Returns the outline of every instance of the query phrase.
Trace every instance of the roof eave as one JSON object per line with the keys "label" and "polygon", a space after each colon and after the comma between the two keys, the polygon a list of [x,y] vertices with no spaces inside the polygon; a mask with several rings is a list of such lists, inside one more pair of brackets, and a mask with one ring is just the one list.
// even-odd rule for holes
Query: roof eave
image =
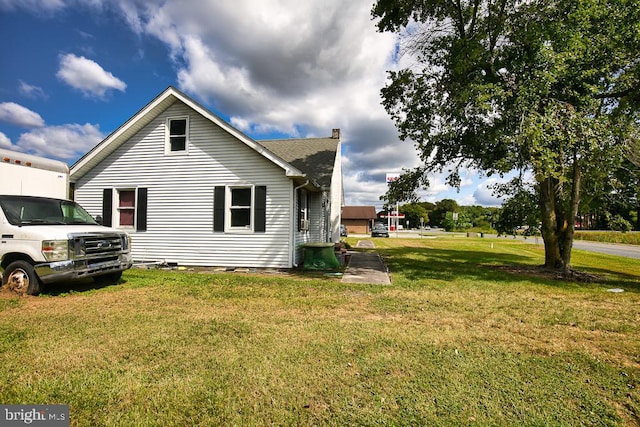
{"label": "roof eave", "polygon": [[295,184],[299,185],[308,190],[317,192],[322,191],[326,191],[326,189],[320,185],[317,181],[302,173],[296,170],[297,173],[291,174],[287,170],[286,176],[292,179]]}

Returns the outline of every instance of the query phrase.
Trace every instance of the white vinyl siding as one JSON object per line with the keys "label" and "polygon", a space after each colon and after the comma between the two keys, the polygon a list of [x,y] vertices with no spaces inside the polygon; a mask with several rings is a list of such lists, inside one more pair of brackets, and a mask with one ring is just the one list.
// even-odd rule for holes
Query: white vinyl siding
{"label": "white vinyl siding", "polygon": [[[147,188],[147,230],[142,232],[131,231],[133,260],[176,262],[181,265],[291,268],[291,230],[294,225],[291,218],[291,182],[282,169],[182,103],[178,101],[149,123],[76,183],[75,199],[94,216],[101,214],[103,188]],[[213,233],[213,196],[215,186],[245,186],[249,183],[253,186],[266,186],[266,231],[261,233]],[[188,155],[166,156],[166,128],[168,118],[188,117]]]}

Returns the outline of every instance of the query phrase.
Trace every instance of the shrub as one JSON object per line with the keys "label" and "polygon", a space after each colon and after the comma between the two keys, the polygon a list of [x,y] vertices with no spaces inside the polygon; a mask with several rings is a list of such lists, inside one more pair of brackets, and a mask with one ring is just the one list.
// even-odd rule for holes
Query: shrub
{"label": "shrub", "polygon": [[628,221],[619,215],[616,215],[610,220],[609,225],[611,229],[612,230],[616,231],[627,232],[632,230],[632,224]]}

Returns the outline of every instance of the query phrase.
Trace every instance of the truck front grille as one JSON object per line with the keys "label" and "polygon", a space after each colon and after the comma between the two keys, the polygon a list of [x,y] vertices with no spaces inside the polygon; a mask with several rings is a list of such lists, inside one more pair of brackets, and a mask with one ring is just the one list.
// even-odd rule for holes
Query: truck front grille
{"label": "truck front grille", "polygon": [[123,239],[127,238],[117,234],[101,234],[99,235],[90,235],[74,236],[74,250],[76,258],[80,257],[93,258],[100,258],[112,256],[123,252]]}

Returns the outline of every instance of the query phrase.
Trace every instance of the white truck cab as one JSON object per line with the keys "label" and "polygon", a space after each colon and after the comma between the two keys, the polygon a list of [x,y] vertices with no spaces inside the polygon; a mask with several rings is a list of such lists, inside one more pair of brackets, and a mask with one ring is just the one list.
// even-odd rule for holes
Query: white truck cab
{"label": "white truck cab", "polygon": [[92,276],[97,282],[117,282],[123,271],[133,266],[128,233],[99,225],[79,204],[65,198],[68,187],[68,167],[64,163],[0,149],[0,270],[2,274],[2,285],[20,294],[38,295],[46,284]]}

